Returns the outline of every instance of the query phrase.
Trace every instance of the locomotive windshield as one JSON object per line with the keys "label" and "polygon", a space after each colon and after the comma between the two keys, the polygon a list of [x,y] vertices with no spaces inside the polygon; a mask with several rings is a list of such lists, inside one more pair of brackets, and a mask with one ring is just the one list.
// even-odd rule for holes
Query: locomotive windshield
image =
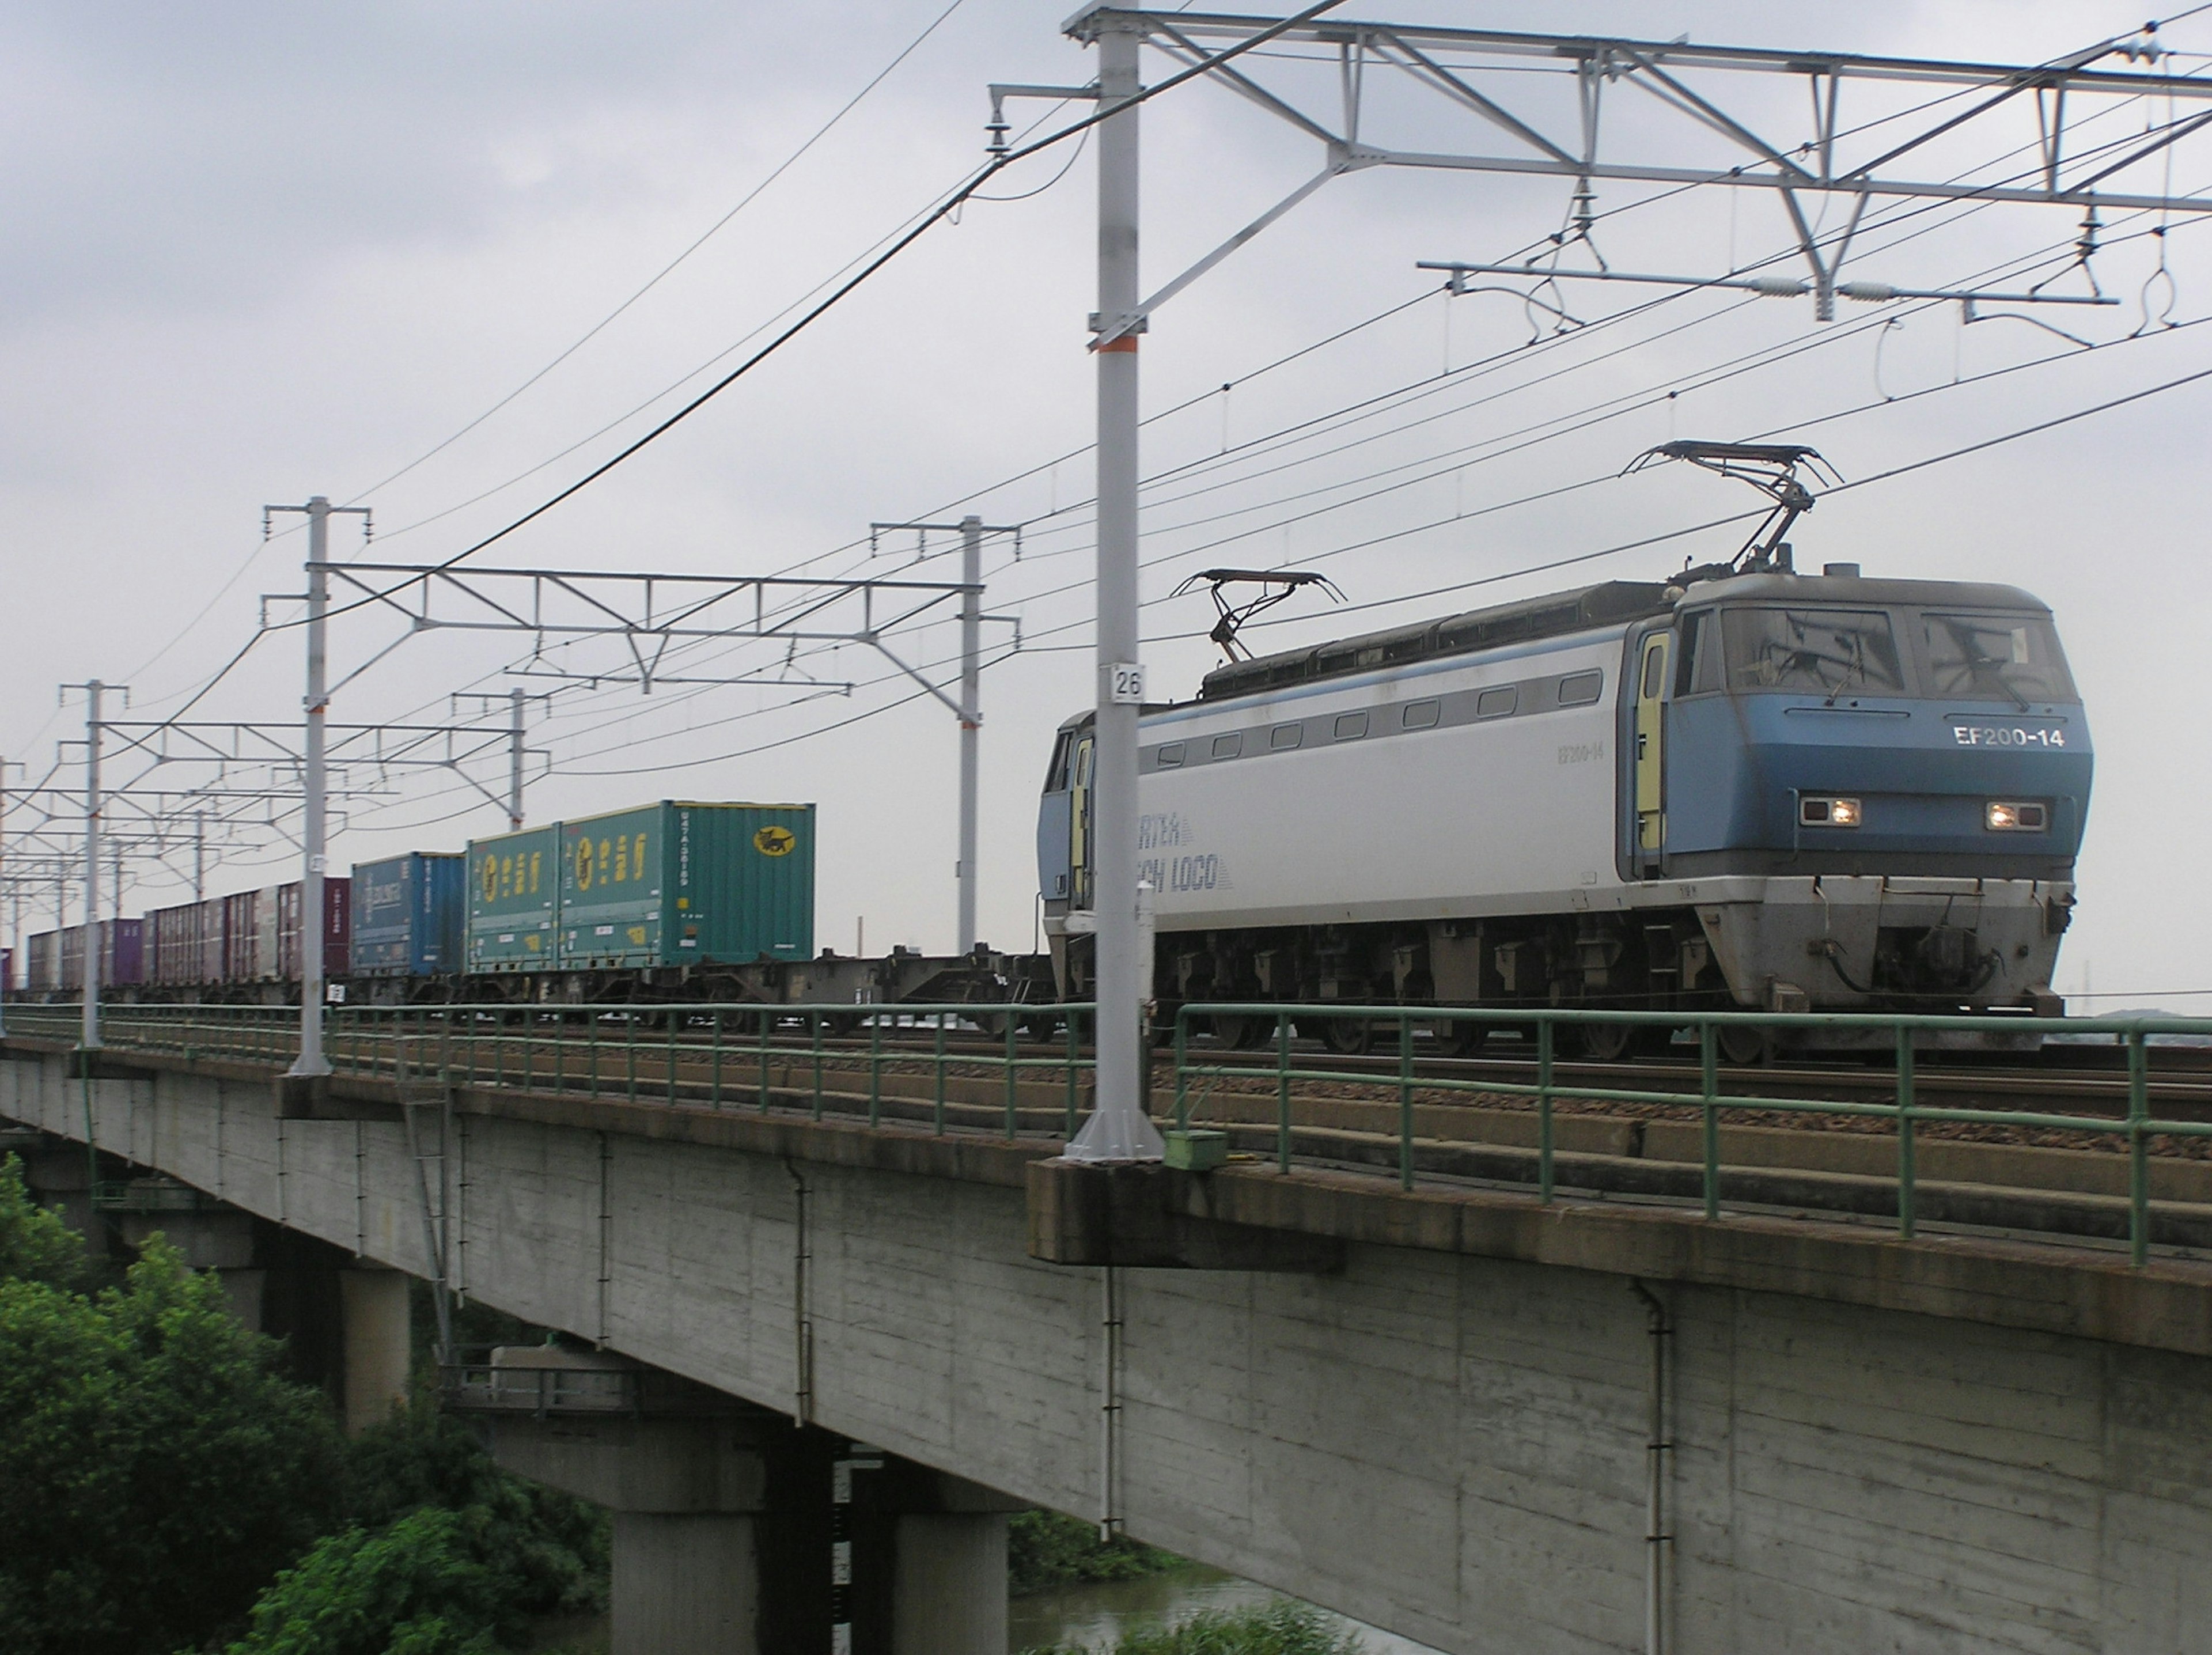
{"label": "locomotive windshield", "polygon": [[1814,608],[1746,608],[1725,610],[1723,621],[1729,688],[1740,691],[1780,690],[1832,695],[1841,693],[1898,694],[1904,691],[1904,677],[1890,619],[1885,611]]}
{"label": "locomotive windshield", "polygon": [[1923,617],[1931,692],[1939,696],[2011,700],[2024,709],[2029,702],[2071,702],[2076,695],[2052,625],[2040,617],[1979,616],[1929,613]]}

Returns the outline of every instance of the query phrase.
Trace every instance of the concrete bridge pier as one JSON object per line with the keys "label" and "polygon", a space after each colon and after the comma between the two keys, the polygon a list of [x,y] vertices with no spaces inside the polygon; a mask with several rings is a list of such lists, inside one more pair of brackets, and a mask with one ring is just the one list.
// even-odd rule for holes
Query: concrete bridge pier
{"label": "concrete bridge pier", "polygon": [[477,1418],[495,1457],[507,1469],[608,1507],[614,1517],[611,1593],[613,1655],[781,1655],[786,1652],[845,1649],[855,1655],[1006,1655],[1007,1513],[1021,1502],[612,1355],[550,1348],[504,1348],[463,1371],[446,1395],[448,1408]]}
{"label": "concrete bridge pier", "polygon": [[1007,1512],[998,1510],[902,1514],[895,1519],[892,1655],[1007,1655]]}

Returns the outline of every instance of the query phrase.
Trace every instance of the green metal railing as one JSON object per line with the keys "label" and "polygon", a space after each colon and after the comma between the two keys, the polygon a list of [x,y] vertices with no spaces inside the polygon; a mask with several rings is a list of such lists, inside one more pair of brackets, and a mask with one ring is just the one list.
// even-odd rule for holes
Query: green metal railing
{"label": "green metal railing", "polygon": [[[1169,1026],[1176,1128],[1213,1120],[1265,1145],[1280,1173],[1342,1129],[1321,1125],[1316,1098],[1382,1104],[1399,1186],[1412,1190],[1425,1155],[1483,1140],[1424,1135],[1416,1110],[1483,1098],[1526,1100],[1534,1117],[1534,1185],[1544,1204],[1587,1176],[1588,1157],[1559,1148],[1560,1101],[1690,1110],[1697,1124],[1697,1201],[1709,1220],[1723,1212],[1723,1128],[1748,1113],[1829,1123],[1856,1120],[1893,1137],[1896,1231],[1911,1238],[1926,1215],[1918,1185],[1924,1129],[1960,1123],[2061,1135],[2124,1153],[2128,1250],[2139,1264],[2151,1246],[2154,1146],[2212,1136],[2212,1123],[2153,1117],[2154,1051],[2160,1036],[2212,1041],[2212,1019],[1817,1013],[1678,1013],[1221,1002],[1182,1005]],[[878,1006],[685,1005],[349,1007],[331,1008],[325,1046],[336,1074],[422,1087],[465,1085],[723,1110],[782,1111],[1000,1136],[1072,1137],[1090,1102],[1091,1005],[1006,1006],[970,1003]],[[2120,1066],[2103,1084],[2124,1097],[2117,1116],[1925,1102],[1919,1056],[1948,1040],[2027,1047],[2053,1037],[2087,1037],[2121,1052]],[[108,1047],[281,1069],[297,1056],[296,1011],[284,1007],[113,1005],[102,1019]],[[1887,1068],[1824,1072],[1790,1081],[1856,1096],[1763,1095],[1758,1068],[1722,1064],[1724,1048],[1808,1035],[1884,1056]],[[1610,1075],[1561,1074],[1565,1056],[1623,1024],[1696,1059],[1618,1086]],[[1521,1069],[1461,1068],[1425,1061],[1467,1049],[1472,1031],[1518,1031]],[[79,1023],[74,1007],[12,1004],[6,1013],[11,1037],[73,1043]],[[1335,1030],[1373,1059],[1364,1069],[1310,1062],[1292,1044]],[[1217,1019],[1270,1032],[1264,1052],[1238,1053],[1202,1037]],[[1206,1115],[1217,1089],[1259,1112]]]}
{"label": "green metal railing", "polygon": [[[817,1121],[829,1115],[861,1116],[873,1127],[898,1114],[924,1111],[933,1133],[989,1125],[1010,1141],[1025,1130],[1070,1136],[1088,1105],[1091,1004],[956,1004],[761,1006],[717,1004],[332,1007],[325,1022],[325,1050],[335,1075],[387,1080],[403,1087],[468,1085],[727,1110],[802,1107]],[[104,1047],[280,1068],[297,1057],[297,1010],[283,1007],[116,1004],[102,1013]],[[31,1039],[74,1040],[80,1021],[74,1007],[11,1005],[9,1032]],[[1048,1051],[1021,1039],[1024,1031],[1057,1033]],[[929,1040],[926,1051],[896,1044]]]}
{"label": "green metal railing", "polygon": [[[2212,1019],[2148,1018],[2102,1020],[2030,1017],[1475,1009],[1224,1001],[1181,1006],[1173,1024],[1176,1127],[1188,1131],[1194,1116],[1193,1086],[1201,1086],[1200,1105],[1221,1080],[1274,1080],[1276,1167],[1287,1172],[1293,1155],[1293,1083],[1358,1086],[1396,1098],[1397,1177],[1403,1189],[1414,1187],[1416,1159],[1415,1096],[1423,1092],[1533,1098],[1536,1120],[1536,1186],[1542,1202],[1553,1202],[1562,1168],[1555,1141],[1558,1099],[1694,1108],[1701,1116],[1703,1210],[1709,1220],[1721,1216],[1723,1111],[1757,1110],[1812,1117],[1865,1117],[1891,1123],[1897,1141],[1897,1229],[1911,1238],[1917,1226],[1917,1129],[1929,1123],[1966,1123],[2081,1135],[2085,1141],[2122,1138],[2128,1159],[2129,1245],[2134,1263],[2146,1260],[2150,1238],[2149,1163],[2153,1140],[2212,1137],[2212,1123],[2155,1119],[2150,1115],[2150,1040],[2160,1034],[2212,1041]],[[2087,1034],[2125,1050],[2126,1106],[2123,1119],[2052,1112],[1933,1105],[1919,1101],[1916,1054],[1948,1037],[2043,1038]],[[1814,1031],[1863,1045],[1878,1039],[1893,1064],[1891,1100],[1766,1096],[1722,1090],[1720,1045],[1728,1031],[1768,1037]],[[1698,1062],[1698,1091],[1614,1086],[1558,1078],[1560,1033],[1624,1024],[1670,1041],[1679,1030],[1694,1037]],[[1413,1071],[1417,1036],[1452,1050],[1463,1026],[1511,1029],[1534,1035],[1534,1081]],[[1273,1025],[1273,1066],[1214,1061],[1192,1049],[1193,1034],[1215,1019],[1255,1019]],[[1333,1025],[1357,1037],[1340,1043],[1398,1058],[1389,1074],[1347,1074],[1344,1068],[1299,1068],[1293,1061],[1291,1034],[1317,1035]]]}

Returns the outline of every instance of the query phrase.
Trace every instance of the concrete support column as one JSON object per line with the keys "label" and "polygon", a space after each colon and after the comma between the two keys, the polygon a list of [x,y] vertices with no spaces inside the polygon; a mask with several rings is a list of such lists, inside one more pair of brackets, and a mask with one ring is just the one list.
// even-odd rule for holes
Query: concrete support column
{"label": "concrete support column", "polygon": [[611,1655],[754,1655],[759,1649],[760,1579],[754,1513],[617,1512],[613,1514],[611,1591]]}
{"label": "concrete support column", "polygon": [[763,1524],[772,1524],[769,1462],[788,1423],[763,1411],[704,1418],[627,1418],[640,1400],[627,1386],[626,1365],[590,1354],[550,1350],[497,1352],[494,1379],[463,1404],[483,1423],[495,1458],[507,1469],[609,1507],[613,1514],[611,1655],[755,1655],[805,1646],[806,1640],[764,1640],[763,1622],[779,1623],[763,1588],[789,1596],[791,1568],[763,1566]]}
{"label": "concrete support column", "polygon": [[1008,1649],[1007,1515],[1004,1512],[959,1512],[901,1515],[896,1521],[892,1655],[1006,1655]]}
{"label": "concrete support column", "polygon": [[195,1270],[215,1270],[218,1275],[233,1316],[246,1328],[259,1332],[263,1328],[263,1307],[267,1273],[257,1258],[254,1218],[241,1210],[213,1206],[202,1200],[184,1209],[125,1210],[114,1215],[117,1231],[125,1244],[136,1252],[157,1233],[179,1251],[186,1265]]}
{"label": "concrete support column", "polygon": [[411,1360],[411,1338],[408,1277],[394,1270],[351,1269],[339,1273],[343,1361],[343,1402],[345,1429],[353,1435],[382,1421],[406,1402]]}

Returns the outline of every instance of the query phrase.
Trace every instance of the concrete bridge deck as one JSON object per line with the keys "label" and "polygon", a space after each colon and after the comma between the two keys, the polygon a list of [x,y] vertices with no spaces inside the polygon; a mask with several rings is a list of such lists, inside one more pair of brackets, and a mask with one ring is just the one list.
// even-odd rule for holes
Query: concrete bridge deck
{"label": "concrete bridge deck", "polygon": [[[1455,1652],[1647,1649],[1647,1590],[1657,1580],[1663,1649],[2175,1651],[2212,1644],[2212,1266],[2172,1256],[2136,1268],[2112,1247],[1958,1232],[1905,1238],[1867,1221],[1562,1196],[1429,1176],[1408,1190],[1360,1172],[1236,1165],[1206,1175],[1103,1173],[1054,1159],[1055,1144],[830,1118],[463,1083],[435,1107],[451,1126],[434,1172],[451,1281],[490,1304],[1018,1501],[1113,1518],[1142,1537]],[[438,1272],[393,1080],[340,1080],[307,1119],[280,1110],[266,1067],[116,1051],[76,1080],[69,1056],[13,1043],[0,1067],[0,1117],[81,1140],[368,1259],[424,1275]]]}

